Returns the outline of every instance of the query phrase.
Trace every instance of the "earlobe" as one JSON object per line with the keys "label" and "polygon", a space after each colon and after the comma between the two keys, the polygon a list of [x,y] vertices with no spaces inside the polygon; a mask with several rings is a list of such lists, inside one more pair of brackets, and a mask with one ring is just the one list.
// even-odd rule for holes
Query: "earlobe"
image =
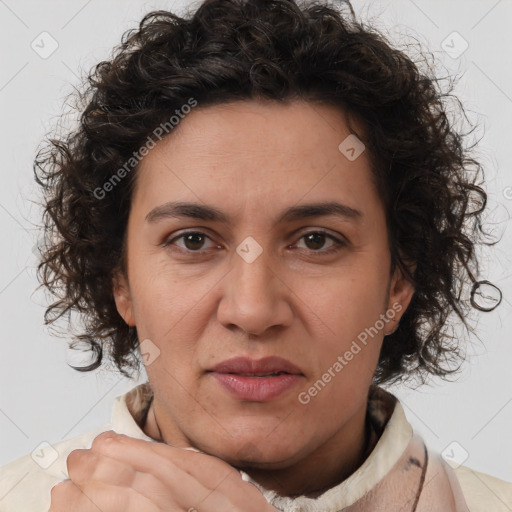
{"label": "earlobe", "polygon": [[134,327],[135,325],[131,296],[126,276],[121,273],[116,273],[112,280],[113,293],[117,309],[119,313],[129,327]]}
{"label": "earlobe", "polygon": [[396,267],[391,283],[388,304],[388,311],[393,311],[397,313],[392,322],[389,322],[389,326],[384,335],[392,334],[398,327],[400,319],[409,305],[415,290],[413,284],[404,277],[400,269]]}

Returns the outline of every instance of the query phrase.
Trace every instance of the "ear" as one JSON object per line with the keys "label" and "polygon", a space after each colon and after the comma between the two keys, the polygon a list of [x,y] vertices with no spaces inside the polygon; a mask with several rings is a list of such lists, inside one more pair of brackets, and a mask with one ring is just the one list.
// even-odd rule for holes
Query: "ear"
{"label": "ear", "polygon": [[131,327],[135,327],[135,321],[133,311],[133,306],[127,278],[124,274],[120,272],[116,272],[112,280],[113,292],[117,310],[126,323]]}
{"label": "ear", "polygon": [[[413,284],[405,278],[401,270],[397,267],[396,267],[390,283],[387,311],[394,311],[396,314],[393,320],[387,323],[384,333],[386,335],[391,334],[398,326],[401,317],[405,312],[411,300],[414,293],[414,288]],[[415,266],[410,270],[414,273]]]}

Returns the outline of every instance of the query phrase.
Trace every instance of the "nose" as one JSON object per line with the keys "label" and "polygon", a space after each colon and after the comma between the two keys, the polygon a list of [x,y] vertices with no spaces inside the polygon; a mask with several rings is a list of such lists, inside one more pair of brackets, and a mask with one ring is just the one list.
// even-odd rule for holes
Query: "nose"
{"label": "nose", "polygon": [[285,327],[291,324],[293,313],[290,299],[293,294],[285,282],[284,277],[279,275],[278,265],[273,265],[264,252],[252,262],[245,261],[239,254],[234,254],[231,263],[233,267],[223,280],[223,294],[218,307],[217,316],[219,321],[227,328],[232,330],[238,328],[245,333],[262,337],[270,328]]}

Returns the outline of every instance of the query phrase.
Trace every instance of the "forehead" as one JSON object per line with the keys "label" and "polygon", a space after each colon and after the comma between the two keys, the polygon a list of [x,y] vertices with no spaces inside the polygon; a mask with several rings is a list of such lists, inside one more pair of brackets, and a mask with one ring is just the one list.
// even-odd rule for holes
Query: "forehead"
{"label": "forehead", "polygon": [[344,152],[347,138],[356,136],[351,132],[344,112],[334,107],[301,101],[286,103],[252,100],[205,107],[197,107],[184,117],[174,131],[159,142],[142,160],[137,171],[136,199],[154,205],[180,200],[210,203],[228,206],[243,203],[256,212],[282,203],[295,204],[307,199],[307,203],[341,200],[346,204],[378,200],[373,186],[368,157],[364,150],[356,159],[350,159]]}

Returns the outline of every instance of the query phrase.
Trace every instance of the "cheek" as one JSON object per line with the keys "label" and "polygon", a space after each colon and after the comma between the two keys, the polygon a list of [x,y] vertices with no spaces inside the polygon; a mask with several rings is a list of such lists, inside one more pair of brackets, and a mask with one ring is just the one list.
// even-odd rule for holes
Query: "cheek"
{"label": "cheek", "polygon": [[366,266],[365,268],[349,267],[323,278],[316,285],[313,293],[311,287],[302,290],[299,295],[307,298],[302,307],[303,314],[310,319],[309,323],[315,331],[314,336],[319,365],[317,372],[323,372],[334,365],[339,355],[346,361],[341,363],[344,367],[342,372],[336,373],[338,381],[349,379],[366,379],[368,373],[372,372],[377,363],[383,337],[381,315],[384,311],[386,296],[386,283],[377,266]]}
{"label": "cheek", "polygon": [[150,334],[161,339],[173,326],[182,324],[180,319],[185,318],[200,300],[202,287],[197,282],[193,283],[177,275],[168,264],[156,263],[152,262],[151,258],[144,258],[144,254],[134,258],[132,262],[130,279],[134,312],[135,317],[139,331],[144,328]]}
{"label": "cheek", "polygon": [[333,335],[352,335],[357,334],[353,329],[369,327],[374,324],[381,313],[386,301],[387,291],[387,276],[375,265],[347,266],[329,272],[319,279],[311,280],[297,279],[296,283],[299,297],[304,297],[304,304],[310,308],[311,312],[317,314],[320,320],[331,329]]}

